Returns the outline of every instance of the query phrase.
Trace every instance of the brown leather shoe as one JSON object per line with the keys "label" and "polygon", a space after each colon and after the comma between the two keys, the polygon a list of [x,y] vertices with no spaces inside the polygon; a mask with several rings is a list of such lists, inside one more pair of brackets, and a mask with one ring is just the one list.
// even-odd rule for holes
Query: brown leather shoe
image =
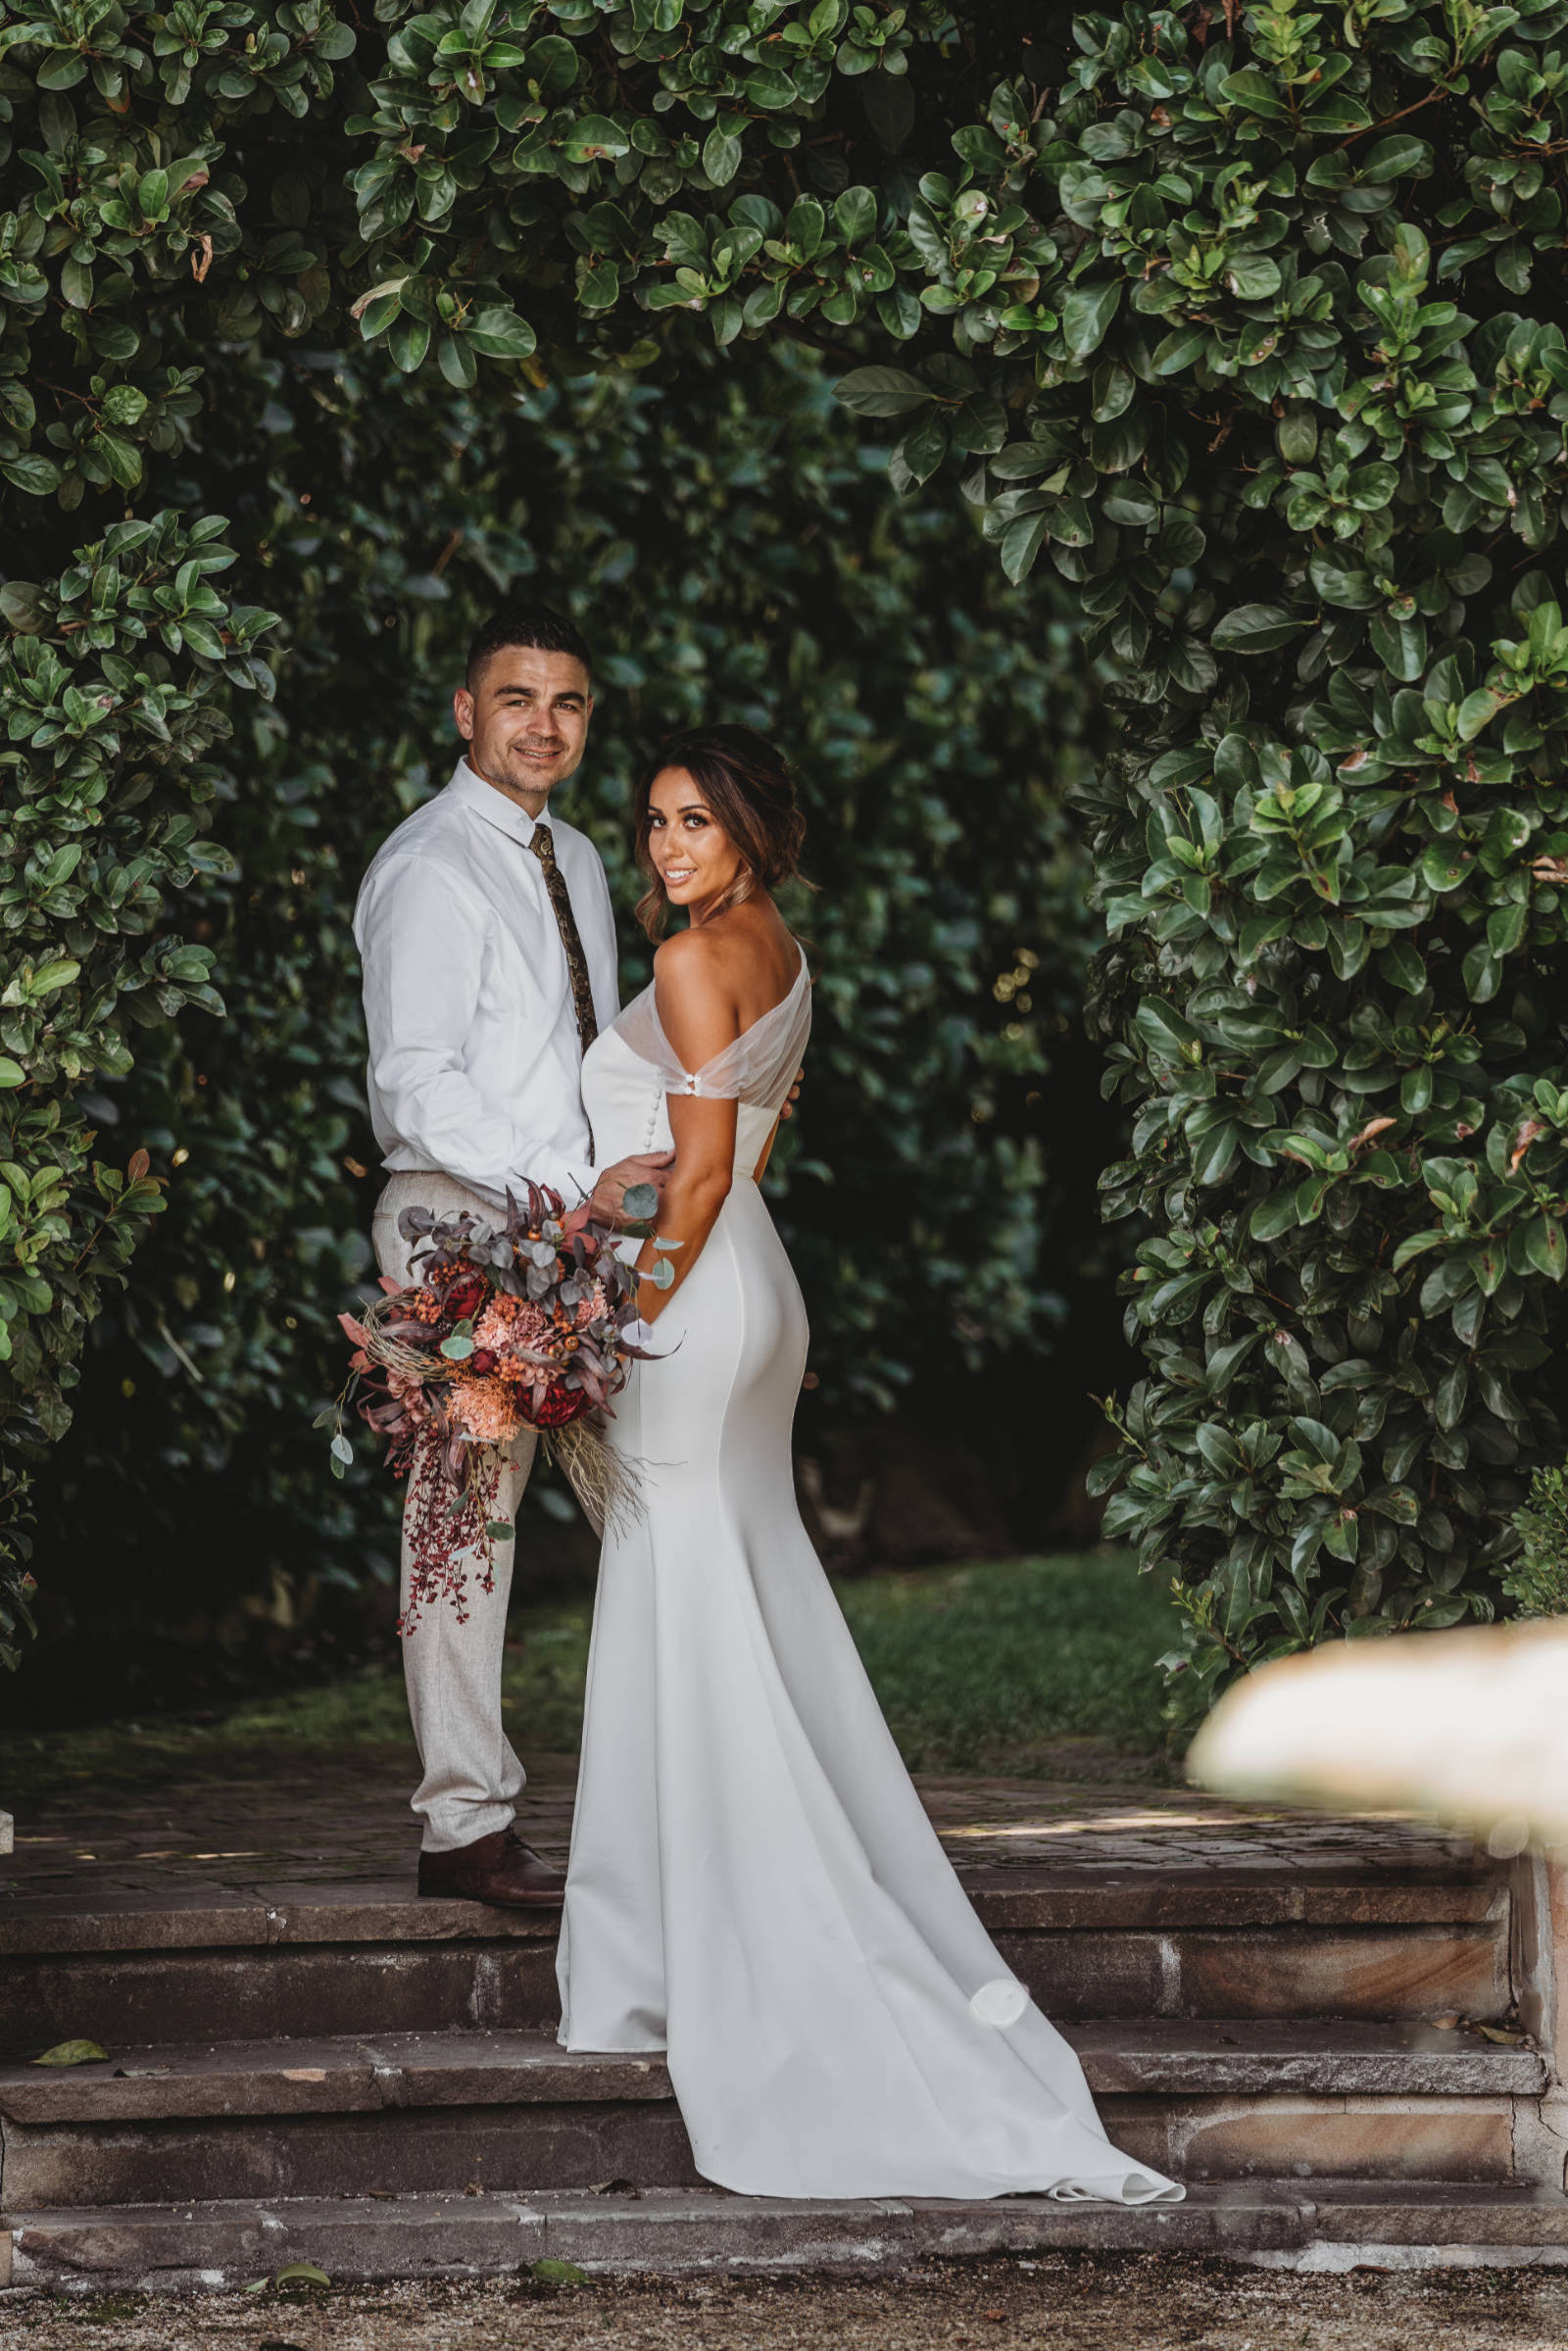
{"label": "brown leather shoe", "polygon": [[420,1896],[476,1901],[500,1906],[558,1911],[563,1906],[565,1877],[521,1840],[513,1827],[451,1850],[420,1852],[417,1889]]}

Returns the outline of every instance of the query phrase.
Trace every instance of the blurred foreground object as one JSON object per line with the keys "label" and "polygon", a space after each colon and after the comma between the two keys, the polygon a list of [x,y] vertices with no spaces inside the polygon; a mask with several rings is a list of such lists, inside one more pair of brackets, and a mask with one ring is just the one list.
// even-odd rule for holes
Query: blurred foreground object
{"label": "blurred foreground object", "polygon": [[1204,1787],[1232,1795],[1272,1797],[1334,1809],[1416,1811],[1472,1831],[1498,1856],[1568,1841],[1568,1618],[1329,1644],[1265,1666],[1232,1686],[1188,1752],[1188,1776]]}

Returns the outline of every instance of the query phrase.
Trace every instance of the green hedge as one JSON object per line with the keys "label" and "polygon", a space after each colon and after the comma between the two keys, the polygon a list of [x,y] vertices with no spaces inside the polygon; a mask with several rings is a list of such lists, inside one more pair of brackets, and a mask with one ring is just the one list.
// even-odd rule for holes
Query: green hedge
{"label": "green hedge", "polygon": [[[210,949],[156,930],[166,894],[229,866],[228,853],[203,840],[218,777],[206,755],[228,734],[228,720],[210,688],[219,675],[250,688],[267,672],[248,652],[269,615],[225,602],[216,585],[235,558],[211,520],[188,525],[169,509],[150,520],[115,522],[50,586],[9,584],[0,593],[14,635],[4,676],[11,749],[0,754],[7,784],[0,847],[4,987],[0,1003],[0,1419],[9,1447],[0,1465],[0,1510],[10,1525],[0,1556],[0,1662],[14,1665],[17,1619],[27,1622],[27,1457],[66,1431],[84,1330],[164,1198],[145,1151],[132,1151],[122,1169],[94,1150],[99,1138],[78,1097],[85,1086],[120,1079],[132,1067],[131,1040],[189,1006],[218,1009]],[[216,649],[209,674],[192,680],[176,615],[198,614]]]}
{"label": "green hedge", "polygon": [[143,456],[188,434],[198,325],[261,348],[354,318],[396,368],[466,386],[483,366],[663,365],[698,314],[716,340],[804,335],[834,355],[851,407],[906,424],[890,469],[905,493],[950,469],[1016,581],[1049,561],[1120,673],[1090,818],[1114,936],[1095,1004],[1137,1126],[1107,1201],[1156,1219],[1130,1305],[1151,1372],[1128,1405],[1114,1523],[1180,1586],[1194,1704],[1237,1665],[1318,1636],[1487,1612],[1524,1474],[1557,1435],[1516,1376],[1538,1370],[1566,1249],[1558,974],[1568,845],[1560,784],[1568,638],[1560,620],[1564,402],[1561,0],[1502,8],[1392,0],[1053,20],[831,0],[385,0],[358,34],[318,6],[226,9],[181,50],[131,6],[105,19],[90,55],[59,0],[31,0],[7,30],[7,92],[35,112],[38,193],[19,216],[0,284],[55,381],[78,390],[35,435],[26,397],[13,397],[7,477],[28,494],[92,478],[134,488]]}
{"label": "green hedge", "polygon": [[963,1367],[1047,1349],[1063,1309],[1054,1251],[1094,1247],[1092,1176],[1065,1230],[1052,1190],[1048,1062],[1080,996],[1095,926],[1061,800],[1087,715],[1065,624],[1041,648],[963,512],[902,505],[807,355],[736,365],[700,352],[674,378],[628,374],[553,389],[387,385],[377,366],[351,356],[226,372],[221,429],[208,427],[203,475],[220,483],[244,578],[290,615],[276,702],[250,707],[217,769],[217,826],[235,867],[193,883],[181,918],[217,955],[228,1007],[143,1043],[132,1075],[88,1090],[102,1132],[174,1169],[169,1210],[91,1333],[71,1441],[39,1475],[33,1500],[49,1538],[47,1631],[71,1638],[50,1677],[135,1645],[140,1673],[158,1637],[208,1654],[354,1633],[362,1611],[328,1592],[392,1572],[396,1495],[370,1456],[339,1487],[310,1420],[343,1376],[336,1314],[365,1273],[377,1165],[361,1096],[364,1042],[349,918],[360,872],[385,830],[444,777],[456,748],[448,705],[467,633],[503,585],[522,581],[575,609],[597,644],[601,690],[590,759],[564,805],[603,843],[623,915],[628,989],[647,976],[630,912],[627,788],[646,742],[712,708],[779,731],[799,759],[819,894],[795,905],[824,970],[808,1100],[782,1150],[776,1207],[809,1294],[816,1417],[840,1432],[910,1392],[949,1403]]}

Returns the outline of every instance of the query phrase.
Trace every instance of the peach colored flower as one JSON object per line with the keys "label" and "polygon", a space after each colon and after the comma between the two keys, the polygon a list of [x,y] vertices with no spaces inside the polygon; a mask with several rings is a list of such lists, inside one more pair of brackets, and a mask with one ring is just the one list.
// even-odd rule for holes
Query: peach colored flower
{"label": "peach colored flower", "polygon": [[503,1354],[511,1342],[534,1347],[550,1327],[543,1309],[533,1302],[502,1293],[495,1295],[475,1328],[473,1336],[476,1348],[488,1348]]}
{"label": "peach colored flower", "polygon": [[520,1425],[513,1399],[502,1381],[494,1377],[455,1379],[451,1392],[452,1414],[474,1439],[485,1444],[504,1444],[516,1435]]}

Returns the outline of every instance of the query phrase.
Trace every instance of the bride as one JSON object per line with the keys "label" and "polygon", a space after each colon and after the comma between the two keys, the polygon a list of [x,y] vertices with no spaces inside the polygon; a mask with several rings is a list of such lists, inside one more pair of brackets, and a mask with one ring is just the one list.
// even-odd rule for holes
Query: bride
{"label": "bride", "polygon": [[1014,2191],[1171,2202],[1183,2191],[1108,2144],[1075,2056],[1009,1973],[968,1904],[901,1761],[794,1500],[790,1434],[808,1340],[801,1295],[758,1186],[810,1028],[810,976],[769,892],[797,870],[804,831],[783,759],[749,728],[717,725],[675,737],[638,784],[636,849],[651,884],[638,912],[656,939],[671,906],[685,908],[689,925],[658,947],[654,982],[588,1050],[582,1083],[599,1163],[674,1144],[660,1218],[674,1284],[642,1291],[659,1359],[636,1365],[612,1421],[614,1442],[638,1467],[644,1508],[606,1537],[593,1625],[582,1755],[559,1958],[563,2043],[571,2050],[663,2052],[700,2173],[724,2188],[771,2196],[985,2198]]}

